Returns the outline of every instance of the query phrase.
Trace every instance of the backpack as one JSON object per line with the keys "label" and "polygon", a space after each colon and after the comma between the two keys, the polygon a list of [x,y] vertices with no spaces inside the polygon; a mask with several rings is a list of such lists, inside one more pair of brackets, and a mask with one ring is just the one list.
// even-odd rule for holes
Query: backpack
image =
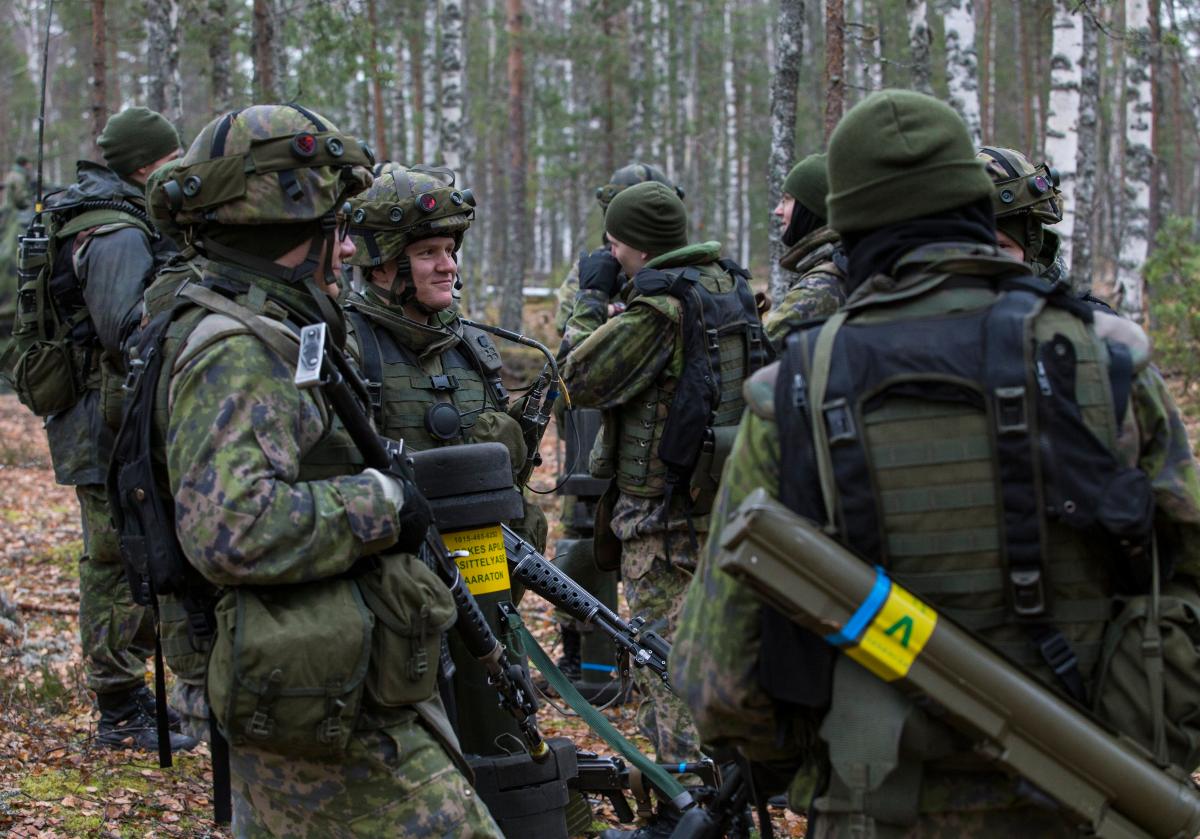
{"label": "backpack", "polygon": [[17,307],[11,342],[0,361],[0,367],[22,403],[40,417],[47,417],[73,407],[99,371],[100,348],[74,265],[74,255],[81,244],[80,236],[87,237],[100,228],[136,227],[154,242],[160,237],[143,210],[132,204],[118,199],[89,199],[48,207],[34,218],[19,244]]}

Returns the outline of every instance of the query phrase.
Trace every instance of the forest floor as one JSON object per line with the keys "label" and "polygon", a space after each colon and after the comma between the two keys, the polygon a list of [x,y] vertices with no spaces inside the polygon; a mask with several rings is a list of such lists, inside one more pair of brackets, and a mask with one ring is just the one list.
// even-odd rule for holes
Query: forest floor
{"label": "forest floor", "polygon": [[[226,837],[212,822],[210,759],[203,746],[195,753],[178,755],[173,769],[160,769],[153,754],[99,748],[94,742],[97,720],[84,680],[78,641],[77,558],[83,548],[77,506],[72,489],[55,484],[41,424],[10,395],[0,395],[0,836],[51,839],[64,837]],[[575,717],[564,717],[547,705],[539,718],[546,734],[571,736],[582,747],[604,754],[612,752]],[[529,593],[520,606],[528,627],[554,658],[558,653],[550,605]],[[538,489],[550,489],[557,470],[559,445],[552,425],[542,446],[545,465],[533,482]],[[605,712],[621,731],[643,747],[646,743],[635,732],[632,703]],[[772,811],[777,836],[804,836],[804,819],[780,810]],[[1197,439],[1200,397],[1183,399],[1192,441]],[[551,545],[558,529],[556,496],[537,495],[551,522]],[[596,802],[597,822],[616,823],[606,803]],[[547,319],[538,316],[533,333],[546,332]],[[541,367],[536,357],[523,360],[527,370]]]}

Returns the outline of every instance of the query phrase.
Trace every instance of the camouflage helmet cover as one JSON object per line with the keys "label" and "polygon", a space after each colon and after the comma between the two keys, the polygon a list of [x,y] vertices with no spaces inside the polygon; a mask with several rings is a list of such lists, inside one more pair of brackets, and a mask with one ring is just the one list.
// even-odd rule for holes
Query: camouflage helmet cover
{"label": "camouflage helmet cover", "polygon": [[475,199],[470,189],[456,189],[453,175],[448,169],[422,166],[405,167],[394,163],[385,166],[370,188],[348,202],[344,211],[348,214],[348,231],[355,245],[355,254],[347,262],[362,267],[373,267],[403,256],[406,248],[414,242],[437,236],[453,236],[456,250],[461,246],[462,235],[470,226],[475,214]]}
{"label": "camouflage helmet cover", "polygon": [[246,225],[298,223],[320,219],[342,204],[345,198],[370,185],[373,156],[366,144],[337,130],[322,116],[296,105],[256,105],[220,116],[203,128],[177,166],[149,196],[155,214],[167,214],[180,226],[213,224]]}
{"label": "camouflage helmet cover", "polygon": [[1034,167],[1023,154],[1013,149],[985,146],[978,151],[977,158],[983,162],[988,173],[995,185],[992,195],[992,203],[995,216],[999,218],[1027,212],[1031,214],[1042,224],[1051,225],[1061,222],[1063,211],[1058,172],[1045,163]]}
{"label": "camouflage helmet cover", "polygon": [[595,196],[605,211],[615,196],[625,188],[641,183],[651,181],[664,184],[673,189],[680,199],[684,198],[684,190],[669,180],[663,171],[654,165],[639,163],[631,163],[615,171],[612,175],[608,184],[597,188]]}
{"label": "camouflage helmet cover", "polygon": [[160,232],[181,243],[183,238],[181,229],[175,224],[168,211],[168,207],[162,202],[156,203],[151,199],[155,192],[177,169],[181,162],[181,158],[176,158],[155,169],[147,178],[145,189],[147,211],[151,221]]}

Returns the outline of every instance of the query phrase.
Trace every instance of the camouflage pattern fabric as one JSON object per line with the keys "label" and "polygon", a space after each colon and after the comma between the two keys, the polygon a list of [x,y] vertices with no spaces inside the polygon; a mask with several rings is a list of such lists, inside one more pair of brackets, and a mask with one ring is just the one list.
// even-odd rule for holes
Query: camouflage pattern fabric
{"label": "camouflage pattern fabric", "polygon": [[439,744],[413,713],[408,718],[378,730],[359,732],[352,738],[344,762],[332,763],[293,759],[253,749],[238,749],[231,755],[234,835],[246,839],[348,839],[353,836],[374,839],[414,839],[428,837],[480,839],[503,836],[485,806]]}
{"label": "camouflage pattern fabric", "polygon": [[840,252],[840,237],[827,226],[811,233],[791,248],[780,260],[781,267],[798,274],[791,282],[782,300],[769,311],[764,321],[764,329],[768,339],[778,352],[787,333],[804,322],[827,317],[833,314],[846,301],[845,272],[834,259]]}
{"label": "camouflage pattern fabric", "polygon": [[[692,575],[681,566],[694,566],[695,556],[686,534],[659,533],[622,539],[622,574],[625,596],[632,615],[645,617],[649,625],[669,641],[674,637],[684,596]],[[645,668],[634,668],[633,677],[641,696],[636,715],[639,731],[653,744],[657,761],[671,763],[696,760],[699,756],[699,737],[686,705],[663,682],[657,675]],[[665,557],[664,539],[671,539],[670,564]]]}
{"label": "camouflage pattern fabric", "polygon": [[565,332],[566,326],[572,315],[575,307],[575,299],[579,291],[579,279],[578,260],[572,262],[571,268],[567,275],[562,281],[555,293],[556,301],[555,328],[561,337]]}
{"label": "camouflage pattern fabric", "polygon": [[86,664],[88,688],[99,694],[130,690],[144,685],[147,660],[154,652],[154,630],[151,611],[134,603],[119,552],[116,533],[112,525],[105,488],[99,485],[83,485],[75,487],[83,522],[84,552],[79,561],[80,585],[79,622],[82,648]]}
{"label": "camouflage pattern fabric", "polygon": [[[752,761],[807,761],[807,771],[799,772],[788,794],[791,809],[805,809],[814,791],[814,761],[821,762],[807,746],[813,740],[812,724],[780,717],[772,700],[760,688],[756,670],[762,647],[758,602],[752,593],[715,567],[722,523],[751,491],[761,486],[778,499],[781,485],[779,431],[775,421],[774,380],[779,365],[771,365],[746,383],[747,410],[726,466],[712,519],[714,525],[684,602],[673,649],[671,678],[690,709],[706,745],[739,747]],[[1178,411],[1156,371],[1150,367],[1137,376],[1118,451],[1126,463],[1135,463],[1151,476],[1158,513],[1157,532],[1171,540],[1177,572],[1200,578],[1200,476]],[[922,785],[919,822],[894,835],[929,837],[956,836],[1062,836],[1075,834],[1029,785],[997,772],[967,773],[954,769],[927,772]],[[846,817],[818,819],[812,828],[817,836],[849,836]]]}
{"label": "camouflage pattern fabric", "polygon": [[26,168],[15,164],[4,178],[4,209],[12,211],[28,210],[32,206],[33,192],[30,171]]}

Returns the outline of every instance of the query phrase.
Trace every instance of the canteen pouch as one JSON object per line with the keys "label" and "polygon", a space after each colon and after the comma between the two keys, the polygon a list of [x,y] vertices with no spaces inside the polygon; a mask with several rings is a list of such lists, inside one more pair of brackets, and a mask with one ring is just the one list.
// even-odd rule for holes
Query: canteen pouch
{"label": "canteen pouch", "polygon": [[286,756],[331,759],[343,752],[351,736],[362,702],[371,649],[374,617],[364,602],[356,582],[346,577],[295,585],[264,588],[238,587],[223,595],[215,609],[217,632],[208,667],[208,696],[221,731],[232,745],[259,748]]}
{"label": "canteen pouch", "polygon": [[38,416],[46,417],[70,408],[77,402],[80,396],[71,345],[65,341],[35,340],[15,361],[12,374],[12,385],[20,402]]}
{"label": "canteen pouch", "polygon": [[1094,709],[1099,718],[1147,748],[1161,764],[1168,761],[1190,772],[1200,764],[1200,593],[1190,581],[1167,584],[1158,598],[1157,634],[1152,629],[1155,594],[1118,598],[1121,608],[1106,629],[1101,657],[1096,672]]}
{"label": "canteen pouch", "polygon": [[375,629],[371,644],[371,665],[367,670],[366,695],[372,708],[391,708],[412,705],[430,698],[435,692],[443,633],[455,623],[456,608],[449,590],[426,564],[413,554],[396,554],[381,558],[378,568],[358,578],[363,601],[375,616]]}
{"label": "canteen pouch", "polygon": [[739,425],[714,427],[707,430],[709,434],[702,445],[695,469],[691,478],[691,490],[694,501],[691,512],[696,516],[706,515],[711,512],[712,505],[715,499],[724,464],[732,448]]}

